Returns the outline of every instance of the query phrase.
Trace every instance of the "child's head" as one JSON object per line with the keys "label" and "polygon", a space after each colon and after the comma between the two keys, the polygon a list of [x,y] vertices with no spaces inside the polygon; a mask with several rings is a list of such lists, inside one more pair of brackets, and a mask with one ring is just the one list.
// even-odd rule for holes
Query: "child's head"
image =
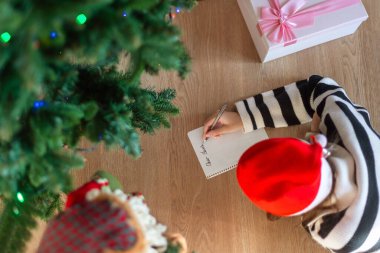
{"label": "child's head", "polygon": [[312,142],[308,143],[298,139],[292,138],[276,138],[270,139],[257,143],[246,151],[240,159],[237,170],[237,176],[239,184],[243,191],[253,203],[265,211],[278,216],[290,216],[302,214],[312,209],[321,203],[331,193],[333,182],[333,175],[330,167],[323,155],[323,141],[317,142],[312,136]]}

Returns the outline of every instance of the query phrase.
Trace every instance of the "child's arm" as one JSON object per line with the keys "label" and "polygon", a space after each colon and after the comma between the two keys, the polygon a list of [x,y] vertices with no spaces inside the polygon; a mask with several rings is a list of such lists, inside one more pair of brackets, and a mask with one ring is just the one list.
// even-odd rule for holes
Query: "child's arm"
{"label": "child's arm", "polygon": [[286,86],[262,93],[237,102],[236,105],[239,113],[229,112],[224,114],[221,118],[215,130],[207,132],[209,127],[213,122],[215,115],[206,121],[205,125],[203,138],[210,137],[216,137],[223,134],[242,130],[246,132],[265,127],[283,127],[311,122],[314,112],[310,104],[311,100],[311,95],[316,84],[323,77],[313,76],[307,80],[299,81]]}
{"label": "child's arm", "polygon": [[306,123],[311,121],[314,113],[314,111],[311,105],[311,96],[317,82],[322,78],[318,76],[313,76],[306,80],[298,81],[283,87],[282,87],[253,96],[236,103],[236,106],[243,122],[245,132],[246,132],[265,127],[284,127]]}
{"label": "child's arm", "polygon": [[[343,99],[351,104],[353,110],[364,118],[369,126],[369,114],[365,108],[352,104],[342,88],[331,79],[314,75],[306,80],[298,81],[288,85],[250,97],[241,101],[235,102],[239,113],[228,112],[222,116],[215,130],[207,132],[208,128],[213,123],[214,116],[205,122],[205,130],[203,138],[210,137],[216,137],[223,134],[239,131],[249,132],[253,130],[265,127],[283,127],[302,124],[310,122],[313,117],[312,127],[316,129],[312,131],[320,131],[326,135],[330,141],[335,141],[331,136],[336,134],[333,128],[325,125],[329,119],[324,116],[330,113],[330,108],[325,108],[325,103],[328,97],[334,99]],[[318,124],[320,119],[322,119],[322,124]]]}
{"label": "child's arm", "polygon": [[[366,122],[369,126],[369,113],[365,108],[352,103],[343,89],[332,79],[314,75],[308,79],[295,82],[286,86],[262,93],[237,102],[236,106],[243,123],[245,132],[248,132],[259,128],[268,127],[283,127],[307,123],[314,119],[324,119],[327,114],[331,113],[330,107],[325,108],[327,99],[334,101],[342,100],[348,103],[351,111],[359,114]],[[321,131],[326,134],[330,130],[322,124]],[[339,113],[343,113],[339,109]]]}

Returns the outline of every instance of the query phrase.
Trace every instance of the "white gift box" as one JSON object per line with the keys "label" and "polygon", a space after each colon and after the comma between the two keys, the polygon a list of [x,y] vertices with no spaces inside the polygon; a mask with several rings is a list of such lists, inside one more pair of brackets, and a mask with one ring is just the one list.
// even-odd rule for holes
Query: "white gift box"
{"label": "white gift box", "polygon": [[[313,24],[303,27],[291,28],[296,38],[290,43],[285,43],[284,39],[279,42],[274,42],[273,39],[268,39],[269,32],[266,34],[258,27],[259,21],[263,19],[261,12],[262,7],[271,7],[269,0],[237,0],[257,50],[262,62],[270,61],[302,50],[326,42],[354,33],[363,21],[367,19],[368,15],[361,1],[326,13],[316,15]],[[305,0],[306,4],[299,9],[304,9],[326,1],[327,0]],[[281,7],[288,2],[288,0],[279,0]],[[279,17],[278,23],[282,22]],[[294,2],[295,0],[290,0]]]}

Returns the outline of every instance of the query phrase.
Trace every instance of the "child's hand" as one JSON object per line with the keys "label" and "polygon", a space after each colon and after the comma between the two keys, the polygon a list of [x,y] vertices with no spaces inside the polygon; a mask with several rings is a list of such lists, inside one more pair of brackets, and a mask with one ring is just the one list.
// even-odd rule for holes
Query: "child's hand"
{"label": "child's hand", "polygon": [[224,134],[229,133],[236,132],[242,130],[243,130],[243,123],[238,113],[234,112],[224,112],[222,116],[217,123],[214,128],[214,130],[208,131],[212,124],[217,114],[216,112],[211,118],[210,118],[205,122],[203,135],[203,139],[209,138],[212,137],[217,137]]}

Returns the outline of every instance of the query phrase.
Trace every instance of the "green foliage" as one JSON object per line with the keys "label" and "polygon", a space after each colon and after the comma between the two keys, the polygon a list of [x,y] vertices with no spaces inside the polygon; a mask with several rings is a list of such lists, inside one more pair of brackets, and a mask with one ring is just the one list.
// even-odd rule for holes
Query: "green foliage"
{"label": "green foliage", "polygon": [[133,113],[133,127],[138,128],[145,133],[153,133],[155,129],[161,126],[168,128],[170,127],[170,123],[166,116],[171,114],[175,115],[179,113],[179,109],[169,102],[175,97],[175,90],[171,89],[166,89],[158,93],[152,90],[141,90],[139,96],[136,96],[136,100],[130,104],[130,108]]}
{"label": "green foliage", "polygon": [[5,207],[0,217],[0,230],[1,252],[6,252],[21,253],[24,249],[26,240],[30,239],[31,235],[31,230],[37,225],[36,218],[38,217],[44,220],[51,218],[57,211],[61,211],[63,204],[60,198],[59,194],[44,193],[43,191],[37,192],[27,192],[32,188],[25,186],[26,192],[22,192],[25,199],[26,200],[22,203],[15,198],[3,201],[5,202]]}
{"label": "green foliage", "polygon": [[[70,169],[83,167],[83,158],[74,151],[81,137],[86,137],[94,143],[103,142],[108,146],[117,146],[123,148],[127,154],[137,157],[141,154],[139,132],[150,133],[161,127],[170,127],[169,116],[178,113],[178,109],[172,104],[175,94],[174,90],[168,89],[158,92],[140,87],[140,77],[144,71],[154,74],[163,69],[176,70],[182,78],[189,70],[190,59],[180,39],[180,30],[166,19],[170,8],[189,9],[195,5],[196,0],[69,0],[65,1],[47,0],[0,0],[0,35],[5,34],[0,41],[0,196],[5,206],[0,219],[0,238],[1,252],[20,252],[33,226],[35,217],[46,218],[55,212],[60,204],[58,193],[71,191]],[[130,61],[121,75],[116,69],[121,51],[126,53]],[[75,21],[80,14],[85,15],[86,20],[82,25]],[[21,192],[26,200],[21,204],[14,198]]]}
{"label": "green foliage", "polygon": [[81,121],[69,130],[71,131],[66,130],[64,143],[74,148],[79,140],[79,133],[94,142],[104,141],[108,146],[117,145],[121,147],[129,154],[136,157],[140,155],[139,136],[136,130],[139,129],[145,133],[154,133],[154,130],[162,126],[167,127],[171,127],[167,116],[178,114],[178,109],[171,103],[175,96],[175,91],[171,89],[167,89],[160,92],[141,88],[138,84],[128,83],[129,74],[121,74],[116,72],[114,68],[92,68],[88,66],[73,66],[77,72],[75,85],[72,84],[71,76],[67,81],[60,80],[49,83],[49,87],[57,87],[58,92],[50,93],[49,99],[76,105],[81,105]]}
{"label": "green foliage", "polygon": [[179,253],[181,249],[181,247],[177,245],[169,244],[165,252],[166,253]]}
{"label": "green foliage", "polygon": [[[140,0],[136,1],[124,0],[51,1],[45,0],[8,0],[0,2],[0,33],[9,32],[12,36],[10,42],[0,46],[0,84],[1,88],[0,103],[0,140],[10,140],[20,126],[19,118],[36,98],[43,95],[46,79],[61,79],[60,72],[51,67],[63,62],[70,63],[74,60],[78,63],[91,64],[96,66],[115,63],[121,50],[127,50],[131,58],[131,73],[132,81],[138,81],[143,69],[147,69],[151,73],[157,73],[161,68],[168,69],[177,69],[180,75],[184,76],[188,70],[189,58],[180,40],[180,31],[168,22],[165,18],[171,5],[189,9],[195,4],[194,0],[163,1],[151,0]],[[83,25],[76,24],[75,19],[79,13],[84,13],[87,17],[87,22]],[[54,40],[50,37],[52,32],[56,33]],[[74,72],[66,74],[74,76]]]}
{"label": "green foliage", "polygon": [[[19,253],[23,252],[25,246],[23,242],[30,239],[31,235],[31,231],[37,224],[34,216],[30,215],[18,215],[14,212],[18,212],[18,209],[13,209],[12,205],[7,204],[0,217],[0,240],[2,243],[2,252],[12,252]],[[20,243],[22,244],[20,247]]]}

